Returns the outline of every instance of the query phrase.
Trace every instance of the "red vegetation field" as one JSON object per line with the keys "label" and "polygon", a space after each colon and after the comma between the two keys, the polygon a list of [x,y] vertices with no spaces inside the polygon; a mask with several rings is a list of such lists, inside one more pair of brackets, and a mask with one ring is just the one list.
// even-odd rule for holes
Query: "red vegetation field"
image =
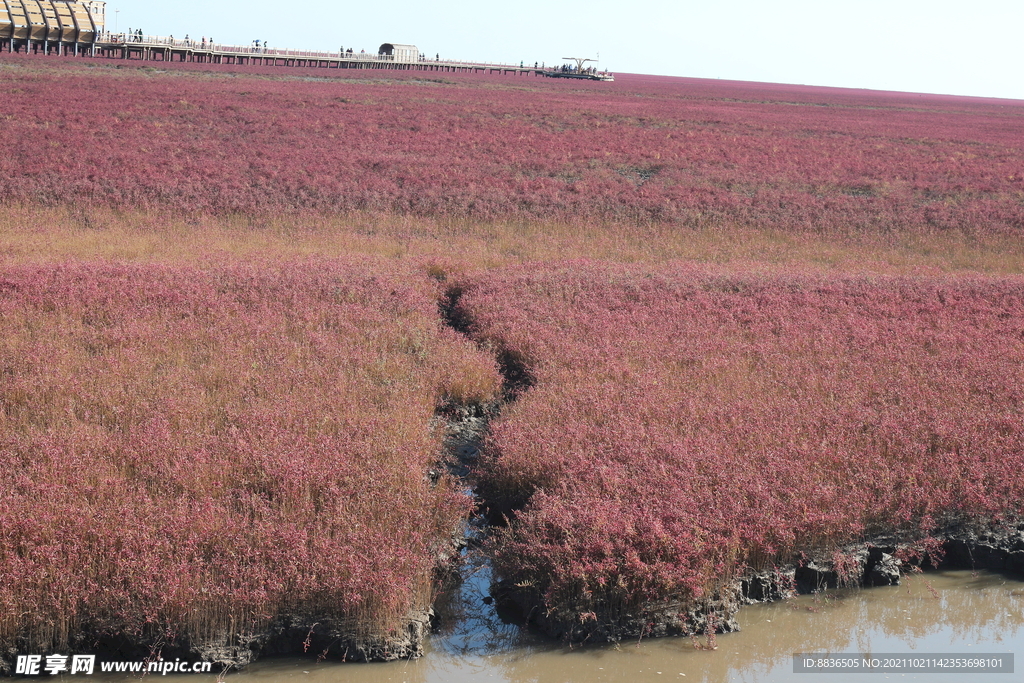
{"label": "red vegetation field", "polygon": [[425,473],[440,456],[440,435],[430,427],[436,407],[446,401],[487,400],[498,383],[493,361],[438,321],[434,282],[410,268],[371,262],[267,261],[249,265],[221,264],[205,268],[76,264],[5,269],[0,281],[0,501],[0,642],[21,651],[61,651],[119,637],[145,643],[230,644],[238,634],[258,634],[278,616],[347,622],[353,635],[375,635],[402,626],[405,613],[430,605],[434,565],[467,511],[468,499],[447,478],[432,486]]}
{"label": "red vegetation field", "polygon": [[760,568],[795,551],[833,547],[879,533],[899,532],[918,539],[953,523],[1018,514],[1024,501],[1024,364],[1024,279],[753,276],[676,265],[658,268],[569,262],[491,272],[469,286],[461,301],[475,336],[523,363],[537,382],[492,425],[481,481],[493,500],[528,504],[495,546],[497,570],[510,580],[539,588],[549,609],[565,606],[627,607],[667,598],[699,598],[744,567]]}
{"label": "red vegetation field", "polygon": [[[533,380],[493,423],[479,482],[494,507],[525,506],[493,546],[500,575],[541,591],[548,605],[616,609],[669,598],[698,599],[744,567],[763,567],[795,550],[839,544],[885,530],[920,536],[965,518],[1020,514],[1024,490],[1024,281],[1024,106],[1023,102],[630,76],[593,84],[520,77],[223,67],[33,57],[0,54],[0,471],[0,653],[86,647],[101,635],[138,642],[214,642],[296,614],[348,622],[357,636],[387,633],[431,599],[431,570],[470,505],[455,483],[427,476],[443,449],[434,410],[448,402],[485,402],[497,395],[499,359]],[[438,304],[460,290],[459,312],[477,346],[445,326]]]}
{"label": "red vegetation field", "polygon": [[540,78],[461,76],[430,80],[426,74],[368,81],[364,73],[268,69],[240,72],[112,64],[108,61],[62,62],[4,55],[0,60],[0,149],[0,196],[6,201],[170,208],[194,212],[366,211],[497,220],[520,219],[650,221],[691,226],[748,225],[787,230],[885,231],[955,229],[975,233],[1016,231],[1024,226],[1024,105],[1020,102],[622,76],[615,84],[564,83]]}

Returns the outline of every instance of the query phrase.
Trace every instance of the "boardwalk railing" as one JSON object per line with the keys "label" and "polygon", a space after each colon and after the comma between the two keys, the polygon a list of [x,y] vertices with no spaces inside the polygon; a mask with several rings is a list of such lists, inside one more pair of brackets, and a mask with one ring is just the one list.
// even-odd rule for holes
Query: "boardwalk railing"
{"label": "boardwalk railing", "polygon": [[342,51],[334,52],[272,48],[262,44],[243,46],[216,43],[203,37],[199,39],[105,31],[95,35],[95,42],[69,43],[21,38],[0,41],[0,51],[64,55],[68,54],[97,56],[130,60],[195,62],[199,63],[324,68],[344,68],[465,72],[483,72],[520,75],[550,76],[555,74],[555,67],[509,63],[479,62],[434,58],[422,54],[409,56]]}
{"label": "boardwalk railing", "polygon": [[241,46],[216,43],[203,39],[177,38],[173,36],[137,35],[122,33],[109,32],[99,35],[98,44],[114,47],[122,46],[129,48],[144,47],[194,51],[243,56],[288,58],[377,62],[386,62],[402,64],[435,64],[453,66],[472,66],[481,68],[534,70],[524,64],[519,65],[506,63],[474,62],[460,60],[429,58],[422,54],[418,60],[399,60],[393,55],[359,52],[333,52],[272,48],[262,45]]}

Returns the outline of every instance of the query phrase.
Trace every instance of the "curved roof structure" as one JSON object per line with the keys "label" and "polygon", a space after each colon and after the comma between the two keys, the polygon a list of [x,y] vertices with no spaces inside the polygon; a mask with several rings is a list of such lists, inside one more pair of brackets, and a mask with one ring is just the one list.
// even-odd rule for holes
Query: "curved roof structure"
{"label": "curved roof structure", "polygon": [[105,0],[0,0],[0,40],[19,40],[46,41],[56,43],[92,43],[104,28],[105,18]]}
{"label": "curved roof structure", "polygon": [[378,54],[391,57],[393,61],[405,63],[411,63],[419,61],[420,50],[414,45],[390,43],[383,43],[379,49]]}

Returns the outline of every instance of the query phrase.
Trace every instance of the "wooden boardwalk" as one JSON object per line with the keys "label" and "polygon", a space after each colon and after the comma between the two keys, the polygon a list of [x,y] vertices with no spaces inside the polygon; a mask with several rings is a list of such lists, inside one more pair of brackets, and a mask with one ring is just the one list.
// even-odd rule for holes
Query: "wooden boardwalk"
{"label": "wooden boardwalk", "polygon": [[544,75],[550,70],[534,66],[420,58],[415,60],[399,59],[389,55],[360,52],[322,52],[246,46],[246,47],[154,36],[126,36],[122,34],[101,34],[96,43],[72,46],[27,42],[0,45],[0,51],[8,50],[50,54],[71,54],[125,60],[319,68],[394,70],[494,73],[517,75]]}

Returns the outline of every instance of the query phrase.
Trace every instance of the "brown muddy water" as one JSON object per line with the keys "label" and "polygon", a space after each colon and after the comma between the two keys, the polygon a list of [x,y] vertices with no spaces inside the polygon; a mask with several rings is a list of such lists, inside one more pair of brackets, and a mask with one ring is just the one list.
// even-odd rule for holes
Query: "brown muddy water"
{"label": "brown muddy water", "polygon": [[[430,683],[494,681],[512,683],[693,682],[784,682],[907,681],[989,683],[1024,680],[1024,581],[992,573],[963,571],[932,572],[904,578],[902,586],[841,590],[769,604],[743,607],[737,616],[743,631],[717,636],[717,650],[697,650],[689,639],[675,638],[571,648],[553,644],[499,618],[491,606],[484,603],[490,578],[486,566],[473,573],[439,610],[447,617],[440,620],[428,643],[426,655],[419,660],[368,664],[351,664],[295,658],[263,660],[225,678],[230,683]],[[1015,674],[793,673],[792,655],[797,652],[952,653],[1016,653]],[[177,682],[214,683],[216,676],[171,674]],[[96,674],[92,679],[121,681],[126,678]]]}

